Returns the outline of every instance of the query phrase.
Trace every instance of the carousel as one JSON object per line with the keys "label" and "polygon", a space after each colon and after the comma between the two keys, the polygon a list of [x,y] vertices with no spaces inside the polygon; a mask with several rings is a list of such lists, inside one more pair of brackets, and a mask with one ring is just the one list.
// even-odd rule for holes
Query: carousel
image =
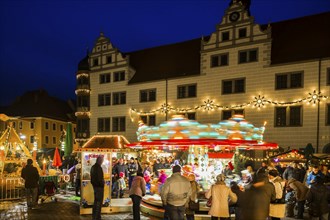
{"label": "carousel", "polygon": [[[3,200],[20,199],[24,194],[24,183],[21,177],[21,172],[26,163],[27,159],[32,159],[32,156],[29,150],[19,136],[16,131],[13,127],[11,122],[9,122],[7,128],[3,133],[0,138],[0,201]],[[41,171],[38,164],[37,165],[36,160],[33,160],[33,164],[38,170],[41,175]]]}
{"label": "carousel", "polygon": [[[235,155],[243,156],[242,151],[265,151],[278,149],[277,143],[269,143],[262,141],[266,123],[261,127],[256,127],[244,119],[242,115],[235,115],[228,120],[222,121],[217,124],[202,124],[196,121],[187,119],[180,115],[176,115],[170,120],[162,123],[158,126],[151,127],[141,123],[137,132],[139,142],[128,144],[130,148],[148,152],[152,151],[169,152],[176,154],[185,152],[186,157],[179,159],[183,167],[183,175],[195,174],[198,183],[202,192],[207,191],[214,182],[214,178],[222,171],[225,164],[231,163]],[[161,217],[162,213],[158,211],[162,205],[158,191],[151,195],[147,195],[143,199],[144,204],[142,205],[141,210],[147,213],[157,215]],[[207,207],[202,206],[199,210],[206,211]]]}

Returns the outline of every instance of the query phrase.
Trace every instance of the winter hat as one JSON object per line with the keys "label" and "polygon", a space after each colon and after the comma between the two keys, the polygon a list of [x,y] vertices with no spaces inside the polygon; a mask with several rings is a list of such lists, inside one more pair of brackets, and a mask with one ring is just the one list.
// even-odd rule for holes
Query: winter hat
{"label": "winter hat", "polygon": [[271,170],[267,173],[270,175],[274,177],[277,177],[279,175],[278,171],[273,169],[274,170]]}
{"label": "winter hat", "polygon": [[181,166],[177,165],[175,165],[174,167],[173,165],[172,172],[175,173],[181,172]]}

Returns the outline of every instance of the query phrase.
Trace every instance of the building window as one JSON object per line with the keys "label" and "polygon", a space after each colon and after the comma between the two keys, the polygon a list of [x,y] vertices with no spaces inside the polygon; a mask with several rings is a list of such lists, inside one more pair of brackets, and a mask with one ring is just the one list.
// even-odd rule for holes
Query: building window
{"label": "building window", "polygon": [[327,110],[326,121],[326,125],[330,125],[330,104],[327,104]]}
{"label": "building window", "polygon": [[87,137],[87,134],[89,130],[89,119],[78,119],[77,122],[77,132],[80,133],[86,133],[82,135],[84,136],[82,137]]}
{"label": "building window", "polygon": [[49,142],[49,137],[47,136],[45,136],[45,143],[48,144]]}
{"label": "building window", "polygon": [[242,28],[240,29],[239,30],[239,38],[245,38],[247,35],[247,29],[246,28]]}
{"label": "building window", "polygon": [[107,118],[98,118],[98,132],[110,132],[110,119],[109,117]]}
{"label": "building window", "polygon": [[63,125],[60,125],[60,131],[63,131]]}
{"label": "building window", "polygon": [[225,66],[228,65],[228,56],[229,58],[228,54],[219,54],[221,55],[217,55],[211,56],[211,67]]}
{"label": "building window", "polygon": [[55,146],[56,144],[56,137],[53,137],[52,140],[52,142]]}
{"label": "building window", "polygon": [[143,122],[145,125],[151,126],[155,126],[156,124],[156,116],[154,115],[141,115],[140,118]]}
{"label": "building window", "polygon": [[47,122],[45,122],[45,129],[48,130],[49,128],[49,123]]}
{"label": "building window", "polygon": [[77,80],[77,84],[80,85],[88,85],[89,83],[89,79],[86,77],[79,77]]}
{"label": "building window", "polygon": [[85,108],[89,109],[89,96],[77,96],[77,107],[85,107]]}
{"label": "building window", "polygon": [[222,94],[227,94],[240,93],[244,93],[245,91],[245,78],[240,78],[242,79],[238,79],[224,80],[222,82]]}
{"label": "building window", "polygon": [[226,120],[230,119],[233,115],[243,115],[244,117],[244,109],[233,109],[231,110],[222,110],[222,120]]}
{"label": "building window", "polygon": [[280,127],[297,126],[301,126],[302,124],[302,107],[300,106],[290,106],[286,107],[276,107],[275,110],[275,127]]}
{"label": "building window", "polygon": [[99,94],[98,97],[98,106],[109,106],[111,102],[111,94],[109,93],[105,94]]}
{"label": "building window", "polygon": [[327,69],[327,74],[326,85],[328,85],[329,87],[330,83],[330,68]]}
{"label": "building window", "polygon": [[282,89],[301,88],[303,87],[303,73],[301,72],[292,72],[294,73],[276,74],[276,75],[275,89],[278,90]]}
{"label": "building window", "polygon": [[35,141],[35,136],[30,136],[30,142],[32,145]]}
{"label": "building window", "polygon": [[186,118],[190,120],[196,120],[196,113],[194,112],[188,112],[182,113],[184,112],[181,112],[177,113],[177,115],[181,115]]}
{"label": "building window", "polygon": [[113,93],[113,105],[126,104],[126,92],[115,92],[117,93]]}
{"label": "building window", "polygon": [[112,120],[112,131],[115,132],[121,131],[125,131],[125,125],[126,127],[125,123],[126,125],[125,117],[113,117]]}
{"label": "building window", "polygon": [[110,55],[106,57],[106,60],[107,64],[113,63],[112,62],[112,56]]}
{"label": "building window", "polygon": [[119,71],[121,72],[115,72],[114,75],[114,82],[123,81],[125,80],[125,72],[123,71]]}
{"label": "building window", "polygon": [[23,122],[20,121],[19,124],[19,129],[23,129]]}
{"label": "building window", "polygon": [[229,32],[230,31],[225,31],[227,32],[222,32],[222,41],[228,41],[229,39],[229,35],[230,37]]}
{"label": "building window", "polygon": [[140,102],[147,102],[156,101],[156,89],[149,89],[145,90],[140,90]]}
{"label": "building window", "polygon": [[54,123],[53,122],[52,127],[53,131],[56,131],[56,124]]}
{"label": "building window", "polygon": [[12,128],[16,128],[16,122],[13,122],[12,126],[14,127]]}
{"label": "building window", "polygon": [[93,61],[93,66],[98,66],[99,65],[99,61],[98,58],[94,58]]}
{"label": "building window", "polygon": [[257,58],[258,54],[258,53],[257,49],[250,49],[252,50],[239,51],[239,61],[240,65],[242,63],[254,62],[258,60]]}
{"label": "building window", "polygon": [[35,127],[35,122],[30,122],[30,129],[34,129]]}
{"label": "building window", "polygon": [[191,85],[184,85],[178,86],[177,93],[177,98],[179,99],[183,98],[187,98],[196,97],[197,95],[197,84],[193,84]]}
{"label": "building window", "polygon": [[110,83],[111,79],[111,77],[110,73],[106,73],[108,74],[100,74],[99,79],[99,83],[102,84],[106,83]]}

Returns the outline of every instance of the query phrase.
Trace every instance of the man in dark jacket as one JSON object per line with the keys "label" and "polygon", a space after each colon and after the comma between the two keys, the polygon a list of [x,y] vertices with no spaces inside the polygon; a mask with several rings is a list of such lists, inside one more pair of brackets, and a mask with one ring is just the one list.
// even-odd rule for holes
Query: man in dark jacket
{"label": "man in dark jacket", "polygon": [[269,208],[271,202],[275,201],[276,197],[275,189],[273,184],[269,182],[267,175],[262,168],[258,170],[253,181],[251,184],[247,186],[245,192],[241,196],[240,204],[241,214],[240,212],[241,219],[265,220],[269,215]]}
{"label": "man in dark jacket", "polygon": [[104,189],[104,176],[103,171],[101,166],[104,160],[103,156],[98,156],[96,162],[91,168],[90,174],[91,178],[91,183],[93,187],[94,193],[94,203],[92,211],[92,219],[95,220],[100,220],[101,218],[101,209],[103,201]]}
{"label": "man in dark jacket", "polygon": [[137,163],[135,163],[134,157],[131,157],[130,159],[130,163],[128,165],[129,179],[128,184],[129,182],[129,189],[131,189],[131,187],[134,177],[137,175],[138,167]]}
{"label": "man in dark jacket", "polygon": [[311,187],[307,194],[306,198],[309,205],[309,214],[312,220],[317,220],[319,219],[324,220],[328,220],[329,211],[328,204],[329,195],[329,191],[325,185],[324,184],[323,178],[319,176],[315,176],[314,183],[312,183]]}
{"label": "man in dark jacket", "polygon": [[39,175],[37,168],[32,165],[33,161],[32,159],[28,159],[27,161],[27,165],[22,169],[21,176],[25,181],[26,195],[27,200],[27,204],[28,208],[36,208],[37,204],[38,189]]}

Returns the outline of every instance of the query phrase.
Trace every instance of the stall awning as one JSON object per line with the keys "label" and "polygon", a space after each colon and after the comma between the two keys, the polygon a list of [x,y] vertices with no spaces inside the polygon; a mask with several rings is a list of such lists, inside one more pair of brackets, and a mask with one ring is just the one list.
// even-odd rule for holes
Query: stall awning
{"label": "stall awning", "polygon": [[128,146],[129,142],[124,136],[120,135],[95,135],[80,148],[77,149],[78,152],[85,151],[105,152],[120,150],[127,149],[127,144]]}

